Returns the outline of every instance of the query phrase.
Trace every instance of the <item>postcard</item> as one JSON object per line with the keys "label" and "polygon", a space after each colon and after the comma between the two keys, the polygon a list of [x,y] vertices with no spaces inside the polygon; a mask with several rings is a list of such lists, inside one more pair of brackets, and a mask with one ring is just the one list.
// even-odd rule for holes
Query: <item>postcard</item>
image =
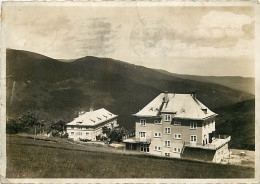
{"label": "postcard", "polygon": [[259,143],[259,116],[256,112],[259,107],[259,63],[259,7],[256,2],[216,2],[188,1],[172,2],[166,1],[148,2],[98,1],[88,2],[16,2],[8,1],[2,3],[1,84],[1,183],[181,183],[259,183]]}

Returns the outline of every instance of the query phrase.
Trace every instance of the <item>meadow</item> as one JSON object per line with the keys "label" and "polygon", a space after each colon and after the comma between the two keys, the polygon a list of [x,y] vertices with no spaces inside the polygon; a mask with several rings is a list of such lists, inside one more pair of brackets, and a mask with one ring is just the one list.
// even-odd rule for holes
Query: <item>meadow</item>
{"label": "meadow", "polygon": [[73,144],[64,141],[58,142],[54,142],[39,140],[35,140],[13,135],[11,141],[9,136],[7,136],[7,178],[249,178],[254,177],[254,169],[252,168],[229,165],[223,165],[211,163],[205,163],[194,161],[189,161],[166,158],[161,158],[150,156],[135,154],[125,154],[123,150],[119,152],[115,153],[112,148],[97,147]]}

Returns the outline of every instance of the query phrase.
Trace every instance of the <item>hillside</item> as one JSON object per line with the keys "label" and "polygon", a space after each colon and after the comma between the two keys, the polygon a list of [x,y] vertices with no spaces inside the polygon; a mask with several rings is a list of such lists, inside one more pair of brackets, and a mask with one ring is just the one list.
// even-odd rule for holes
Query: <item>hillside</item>
{"label": "hillside", "polygon": [[245,149],[254,150],[255,148],[255,101],[253,100],[246,100],[248,101],[243,101],[238,103],[214,109],[215,112],[219,114],[216,119],[216,133],[219,134],[227,135],[231,135],[231,139],[230,146],[232,148]]}
{"label": "hillside", "polygon": [[185,79],[188,79],[203,82],[219,84],[224,86],[228,87],[251,94],[255,94],[255,78],[248,77],[232,76],[205,76],[187,75],[177,74],[168,72],[164,70],[157,70],[157,71],[173,76]]}
{"label": "hillside", "polygon": [[46,121],[62,119],[68,121],[75,117],[78,111],[84,110],[88,111],[92,107],[96,109],[103,107],[114,113],[119,115],[118,122],[127,129],[134,129],[134,121],[131,115],[135,113],[149,102],[160,93],[164,91],[179,93],[185,93],[196,90],[198,92],[197,97],[199,100],[210,108],[228,105],[249,99],[253,99],[255,96],[220,85],[179,78],[162,73],[155,70],[107,58],[86,57],[78,59],[70,63],[63,62],[31,52],[8,49],[7,54],[7,113],[8,117],[16,117],[29,110],[35,112],[39,117]]}

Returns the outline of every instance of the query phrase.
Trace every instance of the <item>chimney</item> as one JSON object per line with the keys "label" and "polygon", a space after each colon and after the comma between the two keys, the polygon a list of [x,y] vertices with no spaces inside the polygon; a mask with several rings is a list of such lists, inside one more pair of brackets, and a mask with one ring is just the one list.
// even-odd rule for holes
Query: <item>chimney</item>
{"label": "chimney", "polygon": [[91,112],[95,109],[93,107],[90,107],[89,112]]}
{"label": "chimney", "polygon": [[81,115],[85,113],[85,111],[80,111],[79,110],[78,115]]}
{"label": "chimney", "polygon": [[168,102],[169,98],[168,95],[168,91],[165,91],[164,94],[164,102]]}
{"label": "chimney", "polygon": [[196,99],[196,92],[191,92],[191,96]]}

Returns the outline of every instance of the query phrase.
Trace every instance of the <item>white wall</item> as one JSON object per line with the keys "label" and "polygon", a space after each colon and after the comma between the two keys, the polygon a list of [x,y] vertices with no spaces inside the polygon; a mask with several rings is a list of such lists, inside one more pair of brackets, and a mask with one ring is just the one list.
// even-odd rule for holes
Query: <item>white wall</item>
{"label": "white wall", "polygon": [[228,143],[224,145],[224,146],[217,150],[216,151],[215,155],[213,159],[213,162],[219,163],[224,159],[229,157],[229,154]]}
{"label": "white wall", "polygon": [[[215,131],[215,118],[211,118],[207,120],[205,120],[202,124],[202,142],[204,139],[204,142],[207,138],[207,143],[209,143],[209,133],[213,133],[211,132]],[[204,128],[204,123],[206,123],[206,125]],[[204,135],[206,135],[206,138],[204,138]]]}
{"label": "white wall", "polygon": [[[80,125],[74,125],[74,129],[73,130],[69,124],[67,127],[67,129],[68,137],[74,140],[85,139],[89,139],[93,141],[96,141],[96,136],[103,135],[102,131],[102,127],[107,126],[112,129],[112,122],[114,128],[118,126],[117,121],[117,119],[113,119],[115,120],[108,121],[106,124],[102,124],[102,126],[98,127],[94,129],[95,128],[85,128],[84,126]],[[74,134],[74,135],[72,134],[73,132]]]}

